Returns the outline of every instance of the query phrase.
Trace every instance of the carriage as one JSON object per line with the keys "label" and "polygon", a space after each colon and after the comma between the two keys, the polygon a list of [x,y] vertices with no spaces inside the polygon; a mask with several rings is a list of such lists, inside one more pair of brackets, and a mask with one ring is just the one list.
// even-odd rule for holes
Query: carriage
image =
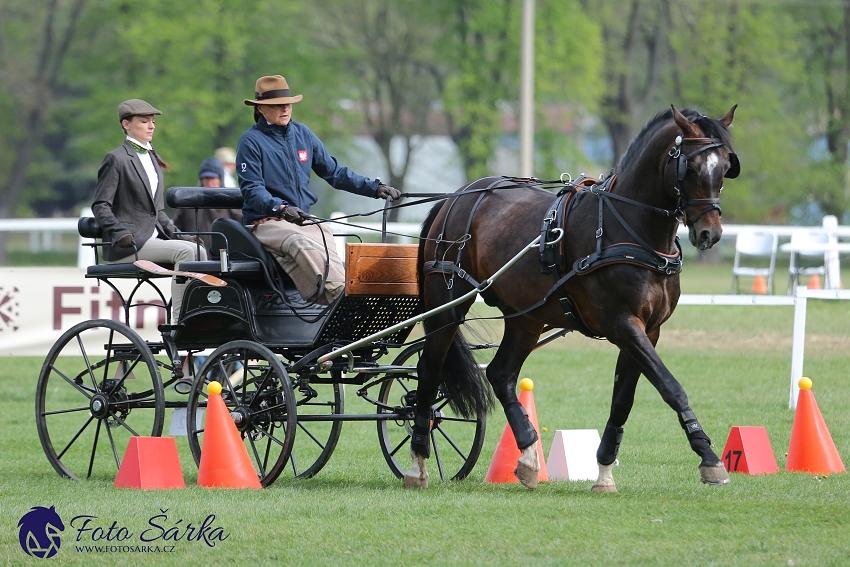
{"label": "carriage", "polygon": [[[41,444],[50,463],[61,476],[77,479],[116,472],[130,435],[162,436],[168,410],[185,420],[189,447],[198,465],[204,436],[203,413],[207,398],[205,386],[214,379],[223,384],[223,396],[264,487],[283,474],[306,479],[320,471],[334,452],[344,421],[375,421],[380,449],[392,473],[401,479],[416,401],[416,367],[423,345],[421,339],[408,342],[420,309],[416,268],[417,246],[408,244],[348,243],[346,250],[346,292],[329,306],[305,302],[283,270],[247,228],[232,219],[220,218],[213,222],[210,259],[175,266],[187,281],[179,322],[159,324],[160,340],[146,341],[129,325],[134,311],[151,303],[133,302],[143,288],[155,290],[163,316],[168,317],[167,301],[153,280],[172,277],[171,265],[153,272],[133,264],[92,264],[85,275],[111,288],[120,299],[123,322],[107,319],[86,320],[65,332],[50,350],[38,378],[35,413]],[[473,469],[485,436],[486,415],[467,418],[454,414],[449,406],[450,394],[444,390],[433,405],[431,434],[441,479],[462,479]],[[174,186],[167,193],[167,203],[174,208],[241,208],[240,190]],[[345,413],[345,385],[356,387],[356,395],[372,405],[374,413]],[[103,235],[94,218],[81,218],[79,234],[93,240]],[[120,290],[114,280],[132,280],[132,290]],[[110,243],[95,242],[94,249]]]}

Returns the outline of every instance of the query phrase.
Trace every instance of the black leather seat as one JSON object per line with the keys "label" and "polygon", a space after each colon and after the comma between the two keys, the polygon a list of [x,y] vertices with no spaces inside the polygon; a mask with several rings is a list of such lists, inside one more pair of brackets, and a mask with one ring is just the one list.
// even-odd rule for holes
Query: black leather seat
{"label": "black leather seat", "polygon": [[[86,278],[154,278],[171,277],[166,274],[155,274],[139,268],[132,263],[100,264],[97,248],[105,246],[111,246],[110,242],[87,244],[94,247],[96,264],[88,267],[86,274]],[[103,239],[103,231],[94,217],[81,217],[78,221],[78,232],[82,238]],[[173,264],[160,264],[167,269],[173,269]]]}

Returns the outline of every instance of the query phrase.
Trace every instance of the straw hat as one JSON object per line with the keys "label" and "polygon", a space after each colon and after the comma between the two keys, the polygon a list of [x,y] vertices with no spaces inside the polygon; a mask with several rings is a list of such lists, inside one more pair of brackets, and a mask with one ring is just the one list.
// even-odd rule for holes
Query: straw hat
{"label": "straw hat", "polygon": [[261,77],[256,81],[255,90],[255,99],[245,99],[243,103],[250,106],[265,105],[272,105],[296,103],[302,100],[302,95],[291,96],[289,87],[284,77],[279,75]]}

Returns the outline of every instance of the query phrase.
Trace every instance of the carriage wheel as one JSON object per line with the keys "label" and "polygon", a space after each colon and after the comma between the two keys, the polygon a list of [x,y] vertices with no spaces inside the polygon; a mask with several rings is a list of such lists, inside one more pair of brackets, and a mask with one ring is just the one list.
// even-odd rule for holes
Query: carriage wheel
{"label": "carriage wheel", "polygon": [[290,379],[282,363],[272,351],[260,344],[251,341],[237,340],[221,346],[206,359],[196,375],[189,396],[187,411],[188,442],[195,461],[199,466],[204,437],[204,426],[197,410],[207,408],[207,396],[206,385],[215,379],[222,384],[221,396],[232,416],[262,485],[266,487],[272,484],[282,471],[292,449],[296,430],[296,407]]}
{"label": "carriage wheel", "polygon": [[328,421],[321,419],[330,415],[340,415],[344,413],[344,390],[341,384],[310,384],[297,385],[295,392],[297,403],[297,422],[298,434],[291,453],[291,457],[284,468],[284,473],[303,479],[312,477],[325,466],[335,449],[341,433],[342,421]]}
{"label": "carriage wheel", "polygon": [[[436,402],[432,406],[432,429],[430,434],[432,450],[430,462],[435,463],[441,479],[461,480],[470,473],[477,461],[484,441],[486,426],[486,416],[482,414],[473,419],[464,418],[455,414],[448,405],[447,394],[441,385]],[[412,429],[417,382],[415,371],[425,343],[417,343],[404,350],[393,362],[393,366],[413,366],[413,370],[404,374],[388,374],[381,385],[379,401],[389,406],[406,408],[409,412],[405,419],[397,421],[378,420],[378,435],[383,455],[394,474],[400,479],[410,465],[409,449]],[[378,413],[388,413],[385,409],[379,407]]]}
{"label": "carriage wheel", "polygon": [[63,334],[50,350],[39,375],[36,394],[36,421],[41,444],[50,463],[61,476],[74,479],[97,477],[114,478],[120,466],[120,460],[132,436],[159,436],[163,428],[165,405],[163,387],[156,360],[147,345],[137,333],[123,323],[107,320],[89,320],[76,325]]}

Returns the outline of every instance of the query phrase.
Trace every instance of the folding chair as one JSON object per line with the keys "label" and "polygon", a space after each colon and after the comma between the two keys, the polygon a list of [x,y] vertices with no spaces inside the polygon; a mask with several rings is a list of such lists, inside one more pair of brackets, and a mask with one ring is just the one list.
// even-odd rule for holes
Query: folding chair
{"label": "folding chair", "polygon": [[[802,229],[792,233],[790,244],[791,252],[789,270],[788,294],[793,294],[798,284],[799,276],[823,275],[826,281],[826,265],[825,258],[826,248],[830,243],[830,234],[818,229]],[[820,263],[815,262],[813,266],[811,259],[806,265],[801,265],[801,259],[806,258],[815,258],[819,258]],[[825,287],[828,282],[824,281]]]}
{"label": "folding chair", "polygon": [[[732,278],[731,293],[738,293],[738,276],[754,277],[759,276],[766,276],[768,293],[773,294],[773,283],[778,243],[778,238],[776,234],[768,231],[750,230],[742,230],[736,237],[736,250],[732,272]],[[754,257],[769,257],[769,267],[758,266],[752,265],[742,265],[743,261],[752,259]]]}

